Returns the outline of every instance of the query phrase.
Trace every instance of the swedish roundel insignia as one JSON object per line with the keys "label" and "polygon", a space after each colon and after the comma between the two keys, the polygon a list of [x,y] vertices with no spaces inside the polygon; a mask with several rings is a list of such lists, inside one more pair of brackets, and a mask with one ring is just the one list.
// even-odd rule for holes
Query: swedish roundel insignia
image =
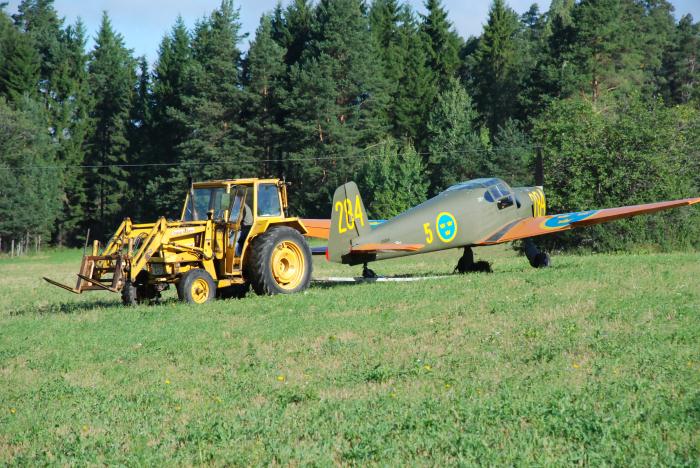
{"label": "swedish roundel insignia", "polygon": [[437,234],[440,240],[446,243],[453,241],[456,236],[458,227],[455,217],[451,213],[445,212],[441,212],[436,219],[436,226]]}

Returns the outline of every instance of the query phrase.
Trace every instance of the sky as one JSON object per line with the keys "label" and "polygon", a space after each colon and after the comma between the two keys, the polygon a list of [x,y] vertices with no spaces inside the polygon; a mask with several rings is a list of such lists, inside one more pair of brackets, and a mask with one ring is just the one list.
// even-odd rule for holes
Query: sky
{"label": "sky", "polygon": [[[54,5],[60,16],[65,18],[67,23],[74,23],[79,16],[87,27],[90,39],[88,47],[92,48],[103,10],[109,13],[114,29],[123,35],[126,45],[133,50],[135,56],[145,55],[151,64],[156,59],[158,46],[165,34],[169,32],[178,15],[182,16],[188,26],[192,27],[197,19],[201,18],[220,5],[221,0],[55,0]],[[443,0],[443,4],[449,13],[449,18],[460,35],[465,38],[471,35],[479,35],[487,19],[489,7],[492,0]],[[249,41],[252,40],[262,14],[271,11],[279,0],[235,0],[235,5],[239,7],[242,32],[250,35],[242,41],[241,48],[247,50]],[[676,9],[676,18],[690,12],[697,22],[700,17],[700,0],[670,0]],[[521,15],[535,0],[508,0],[507,3]],[[419,12],[424,13],[423,0],[407,0]],[[16,12],[20,0],[9,0],[7,11],[12,14]],[[542,12],[547,10],[551,0],[541,0],[537,2]],[[282,0],[283,5],[289,4],[289,0]]]}

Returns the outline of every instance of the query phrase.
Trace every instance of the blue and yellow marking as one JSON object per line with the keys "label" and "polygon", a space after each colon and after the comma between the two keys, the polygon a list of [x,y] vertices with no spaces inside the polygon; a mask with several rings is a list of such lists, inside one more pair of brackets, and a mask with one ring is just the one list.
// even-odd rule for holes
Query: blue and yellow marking
{"label": "blue and yellow marking", "polygon": [[458,228],[457,223],[455,217],[451,213],[447,212],[442,212],[438,214],[436,220],[437,234],[439,239],[444,242],[448,243],[454,240],[456,236]]}
{"label": "blue and yellow marking", "polygon": [[554,216],[541,223],[541,227],[544,229],[560,229],[568,226],[573,223],[581,221],[590,217],[597,213],[600,210],[592,210],[588,211],[568,213]]}

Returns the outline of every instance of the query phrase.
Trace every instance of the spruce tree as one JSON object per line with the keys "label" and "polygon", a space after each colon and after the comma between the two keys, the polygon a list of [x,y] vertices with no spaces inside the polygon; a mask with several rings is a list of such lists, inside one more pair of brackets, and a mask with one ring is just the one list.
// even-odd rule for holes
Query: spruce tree
{"label": "spruce tree", "polygon": [[426,0],[425,5],[428,14],[422,16],[421,30],[426,34],[428,45],[428,62],[435,75],[440,89],[444,88],[451,78],[455,77],[460,64],[459,53],[462,43],[461,39],[454,30],[452,25],[448,18],[447,12],[442,5],[441,0]]}
{"label": "spruce tree", "polygon": [[240,27],[238,11],[234,8],[232,0],[222,0],[220,7],[212,12],[210,16],[197,24],[192,42],[193,66],[191,75],[192,91],[190,95],[183,97],[184,113],[177,117],[180,124],[184,126],[187,137],[176,149],[178,161],[190,165],[175,167],[171,174],[180,185],[182,190],[186,188],[184,184],[190,174],[196,178],[217,178],[250,175],[252,168],[249,155],[243,143],[244,132],[241,116],[246,96],[242,89],[242,73],[241,54],[238,47]]}
{"label": "spruce tree", "polygon": [[425,33],[420,30],[418,23],[410,7],[404,6],[401,11],[401,23],[398,29],[401,47],[404,51],[403,68],[399,80],[398,86],[393,96],[394,106],[394,134],[399,137],[412,139],[418,151],[422,152],[426,150],[428,116],[436,97],[438,90],[437,78],[428,64],[429,46],[429,41]]}
{"label": "spruce tree", "polygon": [[474,81],[477,106],[492,133],[497,132],[499,127],[503,125],[507,119],[515,116],[518,109],[517,102],[519,87],[520,58],[523,51],[518,45],[519,21],[516,13],[505,4],[504,0],[495,0],[489,13],[489,17],[475,54]]}
{"label": "spruce tree", "polygon": [[55,170],[47,169],[55,165],[55,147],[52,143],[45,122],[43,109],[39,104],[25,97],[18,104],[21,109],[13,109],[4,98],[0,97],[0,236],[6,241],[10,239],[24,239],[26,235],[41,235],[45,241],[49,240],[55,219],[60,211],[60,180]]}
{"label": "spruce tree", "polygon": [[83,164],[87,150],[86,139],[91,125],[90,114],[92,99],[88,81],[85,27],[79,20],[75,25],[69,26],[62,32],[57,55],[60,59],[52,71],[50,81],[52,89],[45,102],[53,130],[53,135],[58,145],[56,158],[58,163],[65,168],[61,173],[62,181],[62,211],[57,221],[53,239],[60,245],[76,242],[82,235],[80,226],[84,216],[82,209],[85,204],[85,187],[82,179],[83,173],[78,167]]}
{"label": "spruce tree", "polygon": [[3,66],[0,70],[0,94],[6,96],[9,100],[17,102],[22,101],[24,96],[37,97],[40,78],[40,58],[29,37],[13,28],[7,28],[0,47],[3,57]]}
{"label": "spruce tree", "polygon": [[386,106],[387,93],[379,59],[373,41],[367,41],[368,19],[363,12],[363,3],[359,0],[323,0],[317,6],[313,39],[304,53],[300,63],[292,68],[291,77],[292,82],[290,96],[283,104],[288,117],[285,122],[285,134],[292,160],[305,159],[307,161],[291,161],[287,165],[290,177],[300,185],[294,192],[301,200],[307,214],[326,215],[333,191],[340,182],[357,174],[360,167],[359,157],[365,147],[380,140],[387,130]]}
{"label": "spruce tree", "polygon": [[245,67],[245,85],[248,93],[244,117],[247,144],[253,157],[258,163],[257,167],[261,175],[282,175],[284,171],[281,161],[282,119],[280,104],[285,95],[284,82],[287,68],[284,61],[285,51],[273,38],[272,21],[271,16],[263,15],[254,39],[250,46]]}
{"label": "spruce tree", "polygon": [[114,31],[108,16],[105,11],[96,40],[95,47],[91,54],[88,68],[90,87],[95,100],[90,115],[93,122],[88,137],[89,149],[86,160],[89,167],[85,174],[87,200],[85,209],[87,224],[98,238],[110,233],[118,219],[131,210],[126,205],[129,185],[129,173],[122,165],[127,164],[129,147],[128,134],[130,111],[133,100],[134,86],[136,82],[135,63],[130,50],[125,48],[122,36]]}
{"label": "spruce tree", "polygon": [[276,42],[285,49],[285,63],[290,66],[298,62],[309,45],[315,26],[315,12],[310,0],[294,0],[283,10],[281,4],[278,4],[274,11],[271,23],[272,29],[272,35]]}
{"label": "spruce tree", "polygon": [[143,182],[146,195],[142,204],[142,216],[149,218],[164,215],[175,215],[179,208],[177,199],[182,197],[181,174],[171,165],[178,163],[178,147],[188,138],[188,130],[185,117],[187,113],[184,101],[194,94],[194,73],[196,64],[192,56],[191,37],[182,18],[178,17],[169,34],[162,39],[152,77],[152,94],[150,98],[149,115],[146,119],[145,130],[149,138],[149,148],[142,156],[142,162],[154,164]]}
{"label": "spruce tree", "polygon": [[665,53],[661,75],[663,79],[662,91],[667,104],[681,104],[694,101],[700,106],[700,23],[693,23],[693,17],[689,14],[682,17],[677,26],[673,40]]}

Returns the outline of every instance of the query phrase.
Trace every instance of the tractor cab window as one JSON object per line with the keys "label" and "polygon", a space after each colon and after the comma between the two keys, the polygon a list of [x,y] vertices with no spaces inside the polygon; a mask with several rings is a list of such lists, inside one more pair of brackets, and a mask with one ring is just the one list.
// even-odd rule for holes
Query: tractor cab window
{"label": "tractor cab window", "polygon": [[282,214],[279,196],[278,192],[278,188],[276,184],[260,184],[258,191],[258,216],[281,216]]}
{"label": "tractor cab window", "polygon": [[183,221],[203,221],[207,220],[209,211],[213,211],[213,219],[222,219],[224,215],[224,211],[229,208],[230,201],[230,197],[225,188],[221,187],[219,188],[199,188],[191,190],[188,196]]}
{"label": "tractor cab window", "polygon": [[247,195],[248,187],[244,186],[232,186],[230,194],[232,198],[232,203],[229,218],[230,222],[237,222],[241,214],[242,209],[244,218],[251,216],[249,205],[250,207],[250,202],[246,196]]}

